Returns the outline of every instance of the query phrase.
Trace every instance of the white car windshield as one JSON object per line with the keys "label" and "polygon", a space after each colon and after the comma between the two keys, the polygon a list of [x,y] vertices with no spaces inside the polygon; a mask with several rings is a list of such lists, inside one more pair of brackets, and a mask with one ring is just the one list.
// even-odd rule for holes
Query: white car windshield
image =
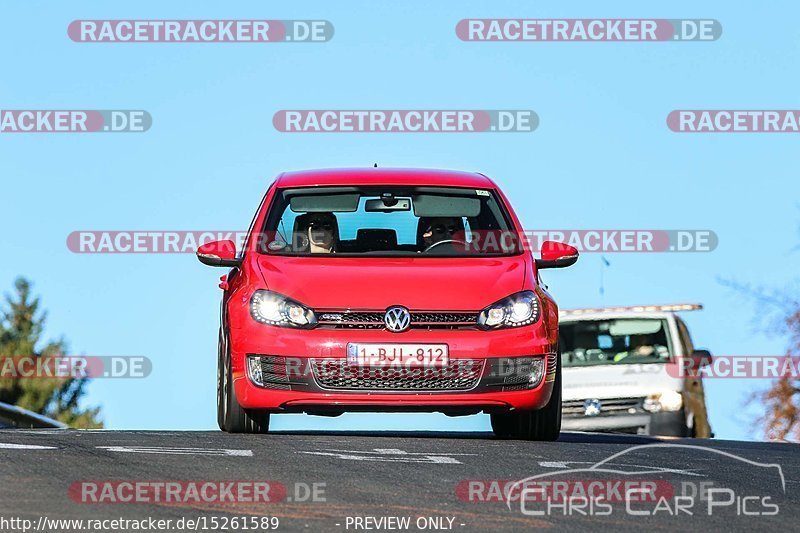
{"label": "white car windshield", "polygon": [[559,345],[562,353],[562,363],[564,367],[579,366],[654,363],[662,363],[668,361],[671,355],[667,321],[662,319],[625,319],[587,320],[561,323],[559,327],[560,335]]}

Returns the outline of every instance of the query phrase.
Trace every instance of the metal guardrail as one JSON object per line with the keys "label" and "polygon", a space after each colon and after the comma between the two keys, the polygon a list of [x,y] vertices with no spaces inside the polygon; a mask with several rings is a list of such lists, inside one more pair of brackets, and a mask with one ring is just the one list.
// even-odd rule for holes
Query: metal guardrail
{"label": "metal guardrail", "polygon": [[6,427],[17,428],[47,428],[64,429],[69,427],[66,424],[37,413],[12,405],[0,402],[0,428]]}

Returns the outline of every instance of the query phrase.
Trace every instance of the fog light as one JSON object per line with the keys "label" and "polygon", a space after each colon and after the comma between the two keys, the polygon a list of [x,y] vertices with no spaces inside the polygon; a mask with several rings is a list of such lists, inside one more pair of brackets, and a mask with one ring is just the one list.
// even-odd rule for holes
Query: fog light
{"label": "fog light", "polygon": [[531,361],[529,382],[532,387],[537,386],[541,381],[543,377],[544,371],[544,358],[536,358]]}
{"label": "fog light", "polygon": [[655,413],[661,411],[661,406],[658,400],[659,395],[657,394],[655,395],[651,395],[645,398],[643,405],[643,409],[649,412]]}
{"label": "fog light", "polygon": [[248,364],[248,373],[251,381],[260,386],[263,385],[263,378],[261,362],[261,358],[258,356],[251,356],[247,358]]}

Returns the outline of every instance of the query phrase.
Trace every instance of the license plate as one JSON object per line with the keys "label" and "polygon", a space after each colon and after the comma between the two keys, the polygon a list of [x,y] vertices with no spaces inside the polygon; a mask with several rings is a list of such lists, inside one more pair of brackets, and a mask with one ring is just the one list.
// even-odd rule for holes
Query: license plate
{"label": "license plate", "polygon": [[448,344],[375,344],[349,343],[347,349],[347,360],[349,365],[354,366],[383,367],[442,367],[447,366],[449,359]]}

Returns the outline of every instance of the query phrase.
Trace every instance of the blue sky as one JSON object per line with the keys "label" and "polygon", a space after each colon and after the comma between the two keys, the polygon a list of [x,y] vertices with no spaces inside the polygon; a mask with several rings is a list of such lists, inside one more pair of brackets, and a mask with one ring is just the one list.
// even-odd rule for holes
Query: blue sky
{"label": "blue sky", "polygon": [[[427,2],[193,2],[182,7],[161,2],[4,2],[0,28],[3,72],[0,76],[0,109],[146,109],[153,117],[152,129],[142,134],[29,134],[0,136],[2,250],[0,289],[9,290],[18,274],[31,278],[49,310],[48,335],[68,337],[73,353],[100,355],[147,355],[155,371],[147,380],[97,380],[90,387],[88,402],[102,405],[108,427],[118,429],[205,429],[215,427],[215,363],[220,271],[201,266],[192,255],[76,255],[67,250],[65,238],[73,230],[245,229],[270,179],[283,170],[380,164],[483,171],[502,185],[527,228],[711,229],[719,235],[719,248],[707,254],[610,254],[603,297],[599,291],[601,257],[587,253],[574,268],[546,273],[545,278],[562,307],[700,301],[707,309],[685,315],[697,344],[719,354],[782,354],[785,339],[763,335],[756,303],[718,283],[723,278],[782,288],[797,276],[800,215],[796,134],[675,134],[666,128],[665,118],[672,109],[798,109],[799,5],[786,1],[745,10],[727,2],[673,2],[661,6],[630,2]],[[326,44],[82,44],[67,39],[67,24],[78,18],[328,19],[337,31]],[[469,17],[589,18],[716,18],[724,26],[721,40],[708,43],[467,43],[456,38],[455,23]],[[484,134],[284,134],[274,131],[271,117],[279,109],[535,109],[541,121],[534,133]],[[437,415],[348,415],[335,419],[292,416],[276,417],[274,428],[356,428],[489,429],[486,416],[452,419]],[[742,407],[753,389],[766,383],[722,380],[706,383],[711,420],[719,438],[754,438],[750,411]]]}

